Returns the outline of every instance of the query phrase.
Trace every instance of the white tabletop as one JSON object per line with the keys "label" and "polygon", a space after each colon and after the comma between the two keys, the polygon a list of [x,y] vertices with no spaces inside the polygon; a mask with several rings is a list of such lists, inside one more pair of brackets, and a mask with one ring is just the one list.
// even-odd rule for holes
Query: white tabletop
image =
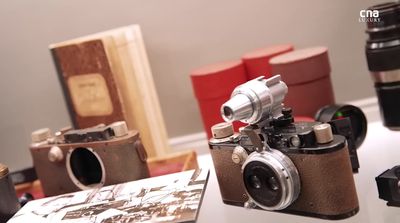
{"label": "white tabletop", "polygon": [[[377,176],[384,171],[391,168],[396,165],[400,165],[400,132],[394,132],[384,128],[380,122],[369,123],[367,136],[363,144],[358,150],[358,156],[360,164],[359,173],[355,174],[355,179],[359,201],[360,211],[354,216],[340,221],[340,222],[369,223],[367,222],[376,223],[382,222],[386,223],[400,222],[400,208],[386,206],[386,201],[379,199],[375,178]],[[312,223],[324,221],[329,221],[308,217],[258,210],[247,210],[243,208],[224,204],[222,201],[212,161],[210,154],[200,155],[198,159],[200,166],[210,168],[210,176],[207,188],[198,218],[198,222],[247,222],[251,223],[262,222],[288,222],[293,223],[297,222],[308,223]]]}

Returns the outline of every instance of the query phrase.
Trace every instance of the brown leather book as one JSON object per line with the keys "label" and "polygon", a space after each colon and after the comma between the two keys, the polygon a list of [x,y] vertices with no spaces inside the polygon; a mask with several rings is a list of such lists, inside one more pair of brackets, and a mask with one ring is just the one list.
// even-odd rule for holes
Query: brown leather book
{"label": "brown leather book", "polygon": [[135,129],[139,130],[143,143],[150,157],[165,155],[169,150],[168,139],[164,122],[146,52],[139,25],[132,25],[49,45],[56,66],[74,128],[84,128],[94,126],[101,123],[108,124],[116,121],[125,120],[129,129]]}

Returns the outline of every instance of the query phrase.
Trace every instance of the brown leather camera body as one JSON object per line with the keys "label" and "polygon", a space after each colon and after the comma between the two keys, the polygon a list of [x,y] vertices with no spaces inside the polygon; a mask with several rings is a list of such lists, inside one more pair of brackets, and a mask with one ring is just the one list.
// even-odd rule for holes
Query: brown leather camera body
{"label": "brown leather camera body", "polygon": [[39,178],[45,195],[50,196],[72,192],[131,181],[149,177],[148,167],[146,162],[147,156],[139,137],[139,133],[134,130],[130,130],[126,135],[102,141],[98,141],[74,143],[50,143],[46,141],[31,144],[30,149],[36,171]]}
{"label": "brown leather camera body", "polygon": [[[279,212],[329,219],[343,219],[354,215],[358,212],[359,208],[358,200],[346,141],[344,136],[334,135],[334,139],[331,143],[315,148],[306,148],[279,150],[290,158],[297,168],[300,178],[300,183],[301,187],[299,197],[289,206]],[[233,143],[223,143],[219,144],[210,142],[210,149],[218,181],[223,202],[230,205],[243,206],[248,199],[244,184],[244,180],[241,171],[242,165],[232,162],[232,154],[234,149],[237,144]]]}

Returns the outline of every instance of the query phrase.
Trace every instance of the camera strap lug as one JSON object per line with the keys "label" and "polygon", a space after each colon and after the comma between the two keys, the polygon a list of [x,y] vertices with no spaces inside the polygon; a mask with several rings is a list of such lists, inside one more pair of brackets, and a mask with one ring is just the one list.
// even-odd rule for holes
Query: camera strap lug
{"label": "camera strap lug", "polygon": [[148,157],[147,154],[147,153],[142,143],[141,144],[141,139],[140,141],[139,139],[135,141],[134,146],[139,157],[142,162],[146,162]]}

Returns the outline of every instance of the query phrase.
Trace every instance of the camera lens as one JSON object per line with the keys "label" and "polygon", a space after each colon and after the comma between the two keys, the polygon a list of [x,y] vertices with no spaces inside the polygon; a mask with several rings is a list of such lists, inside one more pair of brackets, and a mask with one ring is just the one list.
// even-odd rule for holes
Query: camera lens
{"label": "camera lens", "polygon": [[398,15],[399,7],[398,3],[390,2],[386,3],[380,4],[368,8],[368,11],[373,12],[378,11],[379,15],[379,20],[372,19],[367,21],[367,32],[370,38],[367,42],[368,46],[372,48],[380,43],[387,41],[394,40],[398,38],[400,33],[398,31],[400,27],[398,27]]}
{"label": "camera lens", "polygon": [[260,153],[256,152],[251,154],[243,165],[242,169],[243,179],[247,194],[258,206],[266,210],[280,210],[285,208],[290,205],[293,201],[297,199],[300,189],[300,179],[296,168],[290,159],[282,153],[277,150],[272,149],[269,151],[264,151]]}
{"label": "camera lens", "polygon": [[278,205],[281,200],[282,194],[282,187],[279,181],[276,180],[278,177],[272,168],[267,165],[259,161],[255,161],[248,164],[244,170],[244,179],[245,185],[249,194],[252,198],[265,206],[274,206]]}
{"label": "camera lens", "polygon": [[369,37],[366,43],[366,56],[369,70],[374,81],[379,104],[384,125],[393,130],[400,130],[400,116],[397,115],[400,113],[400,106],[397,106],[397,101],[400,96],[400,7],[399,3],[391,2],[373,6],[368,8],[367,12],[372,12],[375,18],[373,19],[367,20],[367,33]]}
{"label": "camera lens", "polygon": [[100,158],[92,149],[88,148],[81,148],[81,147],[73,150],[68,154],[67,159],[67,167],[68,173],[71,179],[75,184],[77,186],[81,189],[87,189],[96,187],[104,185],[105,174],[104,167]]}
{"label": "camera lens", "polygon": [[[267,189],[274,191],[277,191],[279,188],[279,183],[276,179],[276,178],[272,176],[273,177],[267,177],[267,180],[266,178],[265,182]],[[257,175],[251,175],[249,179],[250,186],[255,189],[260,189],[263,185],[262,186],[262,182],[260,179]]]}
{"label": "camera lens", "polygon": [[251,175],[253,176],[250,176],[249,181],[252,188],[256,189],[260,189],[261,187],[261,182],[259,178],[255,175]]}

